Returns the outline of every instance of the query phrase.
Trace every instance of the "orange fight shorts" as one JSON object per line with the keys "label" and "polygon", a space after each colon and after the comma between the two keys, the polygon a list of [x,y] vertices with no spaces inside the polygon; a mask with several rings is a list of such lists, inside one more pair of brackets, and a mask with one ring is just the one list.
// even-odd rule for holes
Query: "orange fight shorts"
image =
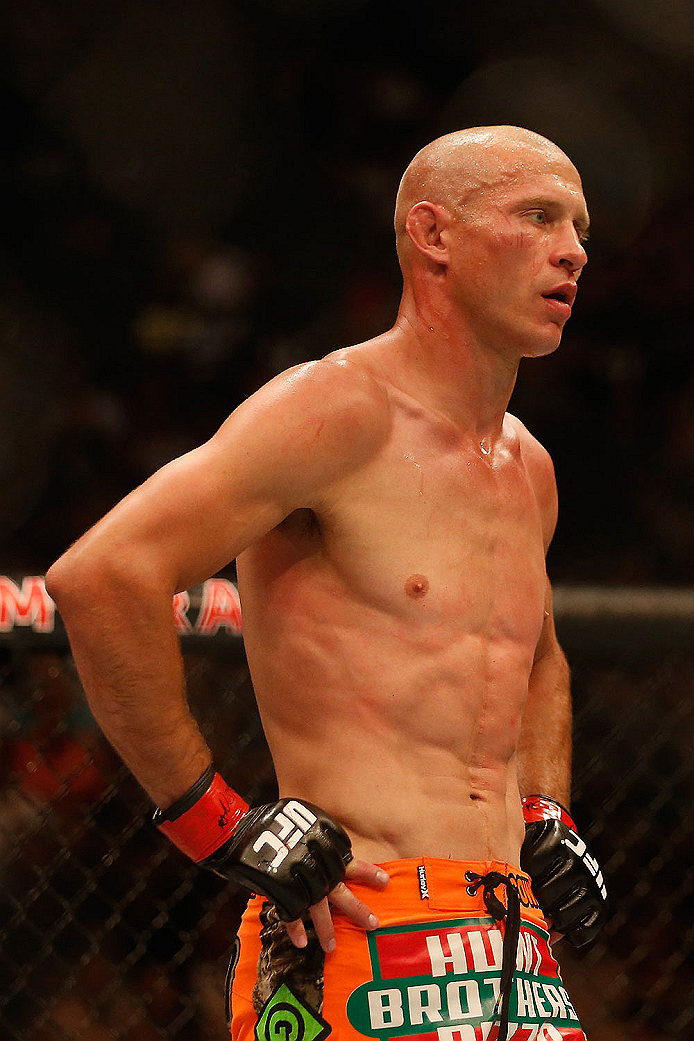
{"label": "orange fight shorts", "polygon": [[501,862],[473,863],[423,857],[382,864],[392,879],[382,891],[349,882],[350,889],[378,915],[380,927],[368,933],[333,909],[337,949],[324,955],[309,921],[309,945],[304,949],[294,948],[272,904],[262,897],[252,897],[242,921],[228,977],[227,1008],[233,1041],[321,1041],[331,1035],[334,1041],[361,1041],[368,1037],[384,1041],[492,1041],[503,1036],[510,1041],[586,1041],[552,955],[546,923],[532,892],[528,875]]}

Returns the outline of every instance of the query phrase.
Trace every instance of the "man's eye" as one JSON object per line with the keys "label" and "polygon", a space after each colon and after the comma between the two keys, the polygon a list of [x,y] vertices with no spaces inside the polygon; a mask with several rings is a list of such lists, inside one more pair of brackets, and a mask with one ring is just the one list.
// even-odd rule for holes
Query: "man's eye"
{"label": "man's eye", "polygon": [[531,220],[541,225],[546,223],[546,215],[544,211],[531,211],[528,215]]}

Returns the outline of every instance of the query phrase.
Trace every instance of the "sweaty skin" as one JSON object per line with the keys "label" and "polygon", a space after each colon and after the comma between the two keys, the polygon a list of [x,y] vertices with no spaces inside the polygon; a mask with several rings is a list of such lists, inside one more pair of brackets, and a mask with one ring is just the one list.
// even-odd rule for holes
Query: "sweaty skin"
{"label": "sweaty skin", "polygon": [[[517,127],[464,130],[433,142],[414,158],[397,193],[395,228],[405,287],[396,324],[386,334],[279,375],[237,409],[209,442],[159,471],[79,540],[49,571],[46,582],[63,615],[85,691],[97,721],[155,802],[165,808],[189,788],[210,763],[210,753],[187,709],[180,653],[171,620],[171,597],[237,559],[248,660],[282,795],[317,803],[347,829],[356,855],[345,880],[329,896],[334,908],[368,929],[376,922],[349,891],[349,879],[380,885],[375,863],[419,855],[517,863],[524,831],[519,794],[541,792],[568,803],[570,720],[567,665],[555,636],[545,556],[557,519],[556,489],[550,456],[507,409],[520,360],[556,350],[575,295],[588,219],[578,172],[555,144]],[[326,951],[333,943],[327,900],[310,912]],[[295,944],[306,943],[302,923],[287,926]]]}
{"label": "sweaty skin", "polygon": [[[376,862],[417,855],[517,862],[523,833],[515,753],[532,664],[543,623],[546,587],[544,544],[551,519],[543,520],[535,486],[551,477],[542,471],[541,451],[518,421],[509,416],[493,449],[486,455],[478,442],[377,375],[381,343],[340,352],[341,364],[356,365],[374,380],[372,414],[379,409],[383,422],[371,458],[326,490],[311,511],[300,509],[238,557],[238,570],[247,652],[260,710],[283,794],[294,794],[327,807],[349,831],[357,857]],[[416,445],[416,464],[407,456]]]}

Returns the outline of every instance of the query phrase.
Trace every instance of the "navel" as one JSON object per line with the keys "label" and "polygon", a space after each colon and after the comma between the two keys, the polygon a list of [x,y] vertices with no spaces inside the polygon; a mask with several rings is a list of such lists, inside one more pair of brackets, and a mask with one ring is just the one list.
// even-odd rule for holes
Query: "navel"
{"label": "navel", "polygon": [[409,577],[405,584],[405,591],[408,596],[414,599],[421,599],[426,595],[429,589],[429,582],[425,575],[419,574],[414,574]]}

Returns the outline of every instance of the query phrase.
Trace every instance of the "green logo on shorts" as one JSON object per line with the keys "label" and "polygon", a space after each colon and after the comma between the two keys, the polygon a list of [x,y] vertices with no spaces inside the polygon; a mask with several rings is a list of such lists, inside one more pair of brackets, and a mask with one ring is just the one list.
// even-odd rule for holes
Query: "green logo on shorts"
{"label": "green logo on shorts", "polygon": [[331,1027],[319,1014],[302,1003],[286,984],[281,984],[265,1004],[255,1029],[256,1041],[323,1041],[331,1032]]}

